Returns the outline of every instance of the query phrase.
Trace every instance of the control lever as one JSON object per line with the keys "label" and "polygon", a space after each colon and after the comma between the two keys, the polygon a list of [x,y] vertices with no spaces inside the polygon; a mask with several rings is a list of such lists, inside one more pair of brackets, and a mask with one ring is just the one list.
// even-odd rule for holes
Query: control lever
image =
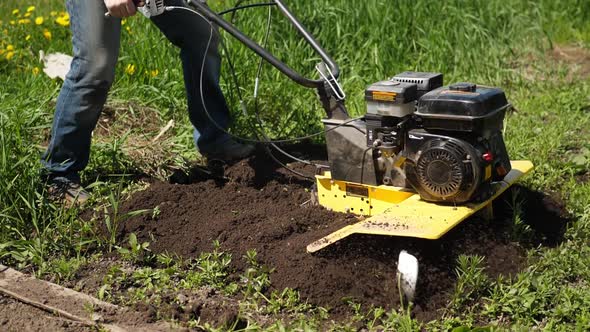
{"label": "control lever", "polygon": [[[133,0],[133,1],[139,12],[143,14],[144,16],[148,18],[162,14],[166,10],[165,7],[164,0]],[[105,17],[111,17],[110,13],[105,13]],[[144,3],[144,5],[140,7],[140,3]]]}

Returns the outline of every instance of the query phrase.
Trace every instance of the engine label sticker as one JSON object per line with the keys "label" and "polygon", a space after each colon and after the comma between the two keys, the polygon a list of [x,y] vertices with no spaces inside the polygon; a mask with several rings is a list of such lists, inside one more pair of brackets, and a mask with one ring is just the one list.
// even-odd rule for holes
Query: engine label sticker
{"label": "engine label sticker", "polygon": [[372,92],[373,98],[374,100],[379,101],[386,101],[393,102],[396,100],[397,94],[394,92],[374,91]]}

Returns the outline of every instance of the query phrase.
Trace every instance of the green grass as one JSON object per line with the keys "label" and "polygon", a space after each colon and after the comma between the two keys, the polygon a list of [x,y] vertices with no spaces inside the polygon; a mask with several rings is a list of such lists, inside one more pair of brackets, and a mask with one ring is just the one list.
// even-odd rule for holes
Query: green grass
{"label": "green grass", "polygon": [[[543,1],[384,1],[317,0],[287,2],[342,68],[342,83],[349,96],[347,105],[353,115],[362,115],[364,86],[406,70],[443,71],[446,82],[469,81],[503,87],[517,111],[507,116],[505,138],[513,159],[531,159],[536,165],[535,173],[524,180],[524,185],[562,197],[573,218],[563,243],[554,248],[541,247],[530,251],[529,266],[513,280],[490,280],[481,275],[479,257],[462,257],[457,263],[458,285],[445,318],[422,326],[430,330],[449,330],[462,326],[464,330],[484,323],[513,330],[582,331],[590,329],[590,203],[590,183],[581,181],[590,169],[590,79],[579,75],[573,62],[558,63],[550,52],[555,45],[572,45],[587,53],[590,48],[590,2],[582,0]],[[54,102],[61,84],[39,73],[38,51],[71,53],[68,28],[57,25],[50,11],[64,11],[62,0],[38,0],[31,17],[44,16],[44,24],[18,24],[18,14],[23,15],[29,5],[15,0],[0,1],[0,74],[4,83],[0,87],[0,259],[3,263],[66,280],[95,251],[108,250],[115,240],[99,237],[93,227],[79,219],[77,210],[64,210],[44,200],[38,158],[48,137]],[[182,166],[184,160],[197,158],[187,117],[181,68],[176,51],[145,18],[135,17],[126,21],[116,79],[108,104],[114,107],[123,105],[108,135],[95,137],[91,162],[83,177],[86,184],[94,183],[95,205],[110,208],[136,185],[129,175],[148,170],[148,174],[162,174],[164,166]],[[320,130],[321,109],[313,92],[299,87],[266,65],[261,79],[260,108],[267,132],[274,137],[290,137]],[[251,312],[258,313],[260,302],[275,321],[267,327],[273,330],[315,330],[323,327],[321,313],[305,314],[307,307],[299,301],[296,293],[286,291],[268,299],[261,298],[261,287],[266,287],[265,274],[254,271],[259,280],[243,290],[251,304],[244,313],[254,331],[258,328]],[[275,55],[303,73],[312,77],[318,59],[276,12],[268,46]],[[254,81],[258,59],[229,37],[226,41],[247,106],[252,110]],[[402,311],[384,312],[377,309],[359,312],[356,320],[371,329],[414,331],[421,325]],[[149,163],[132,152],[140,150],[136,140],[149,142],[171,118],[177,123],[161,144],[168,153],[153,152],[163,163]],[[257,41],[263,40],[267,12],[264,8],[236,15],[235,23]],[[250,135],[247,118],[243,117],[225,65],[222,85],[227,94],[236,119],[233,130],[240,135]],[[112,274],[134,283],[165,272],[165,268],[132,275]],[[121,253],[140,266],[144,247],[136,243]],[[198,284],[224,284],[215,267]],[[282,322],[273,314],[296,313],[292,322]],[[515,239],[527,232],[521,220],[516,220]],[[215,8],[229,8],[235,1],[211,1]],[[356,325],[342,321],[333,327],[352,330]],[[219,262],[218,256],[201,259],[200,264]],[[51,41],[42,36],[45,29],[52,33]],[[136,66],[133,75],[125,71],[130,65]],[[136,128],[149,119],[151,126]],[[8,52],[15,54],[7,61]]]}

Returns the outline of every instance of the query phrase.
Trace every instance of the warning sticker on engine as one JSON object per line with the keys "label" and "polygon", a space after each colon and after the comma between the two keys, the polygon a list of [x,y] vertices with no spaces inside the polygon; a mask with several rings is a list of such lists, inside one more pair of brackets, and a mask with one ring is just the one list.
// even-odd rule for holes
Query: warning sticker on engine
{"label": "warning sticker on engine", "polygon": [[396,100],[397,94],[394,92],[374,91],[372,92],[373,100],[382,101],[386,101],[393,102]]}

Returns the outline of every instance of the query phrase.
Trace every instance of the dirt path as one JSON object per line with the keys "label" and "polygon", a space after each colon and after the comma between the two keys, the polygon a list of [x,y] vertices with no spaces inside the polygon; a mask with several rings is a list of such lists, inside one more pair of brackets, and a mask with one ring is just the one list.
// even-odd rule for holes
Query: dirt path
{"label": "dirt path", "polygon": [[113,332],[136,331],[173,331],[172,327],[163,322],[151,323],[144,313],[137,312],[101,301],[93,297],[41,280],[31,277],[9,268],[0,265],[0,309],[0,331],[96,331],[100,329]]}
{"label": "dirt path", "polygon": [[17,301],[11,298],[0,295],[0,330],[8,332],[48,331],[65,332],[77,332],[96,331],[96,329],[86,326],[83,324],[66,319],[60,318],[50,314],[44,311]]}

